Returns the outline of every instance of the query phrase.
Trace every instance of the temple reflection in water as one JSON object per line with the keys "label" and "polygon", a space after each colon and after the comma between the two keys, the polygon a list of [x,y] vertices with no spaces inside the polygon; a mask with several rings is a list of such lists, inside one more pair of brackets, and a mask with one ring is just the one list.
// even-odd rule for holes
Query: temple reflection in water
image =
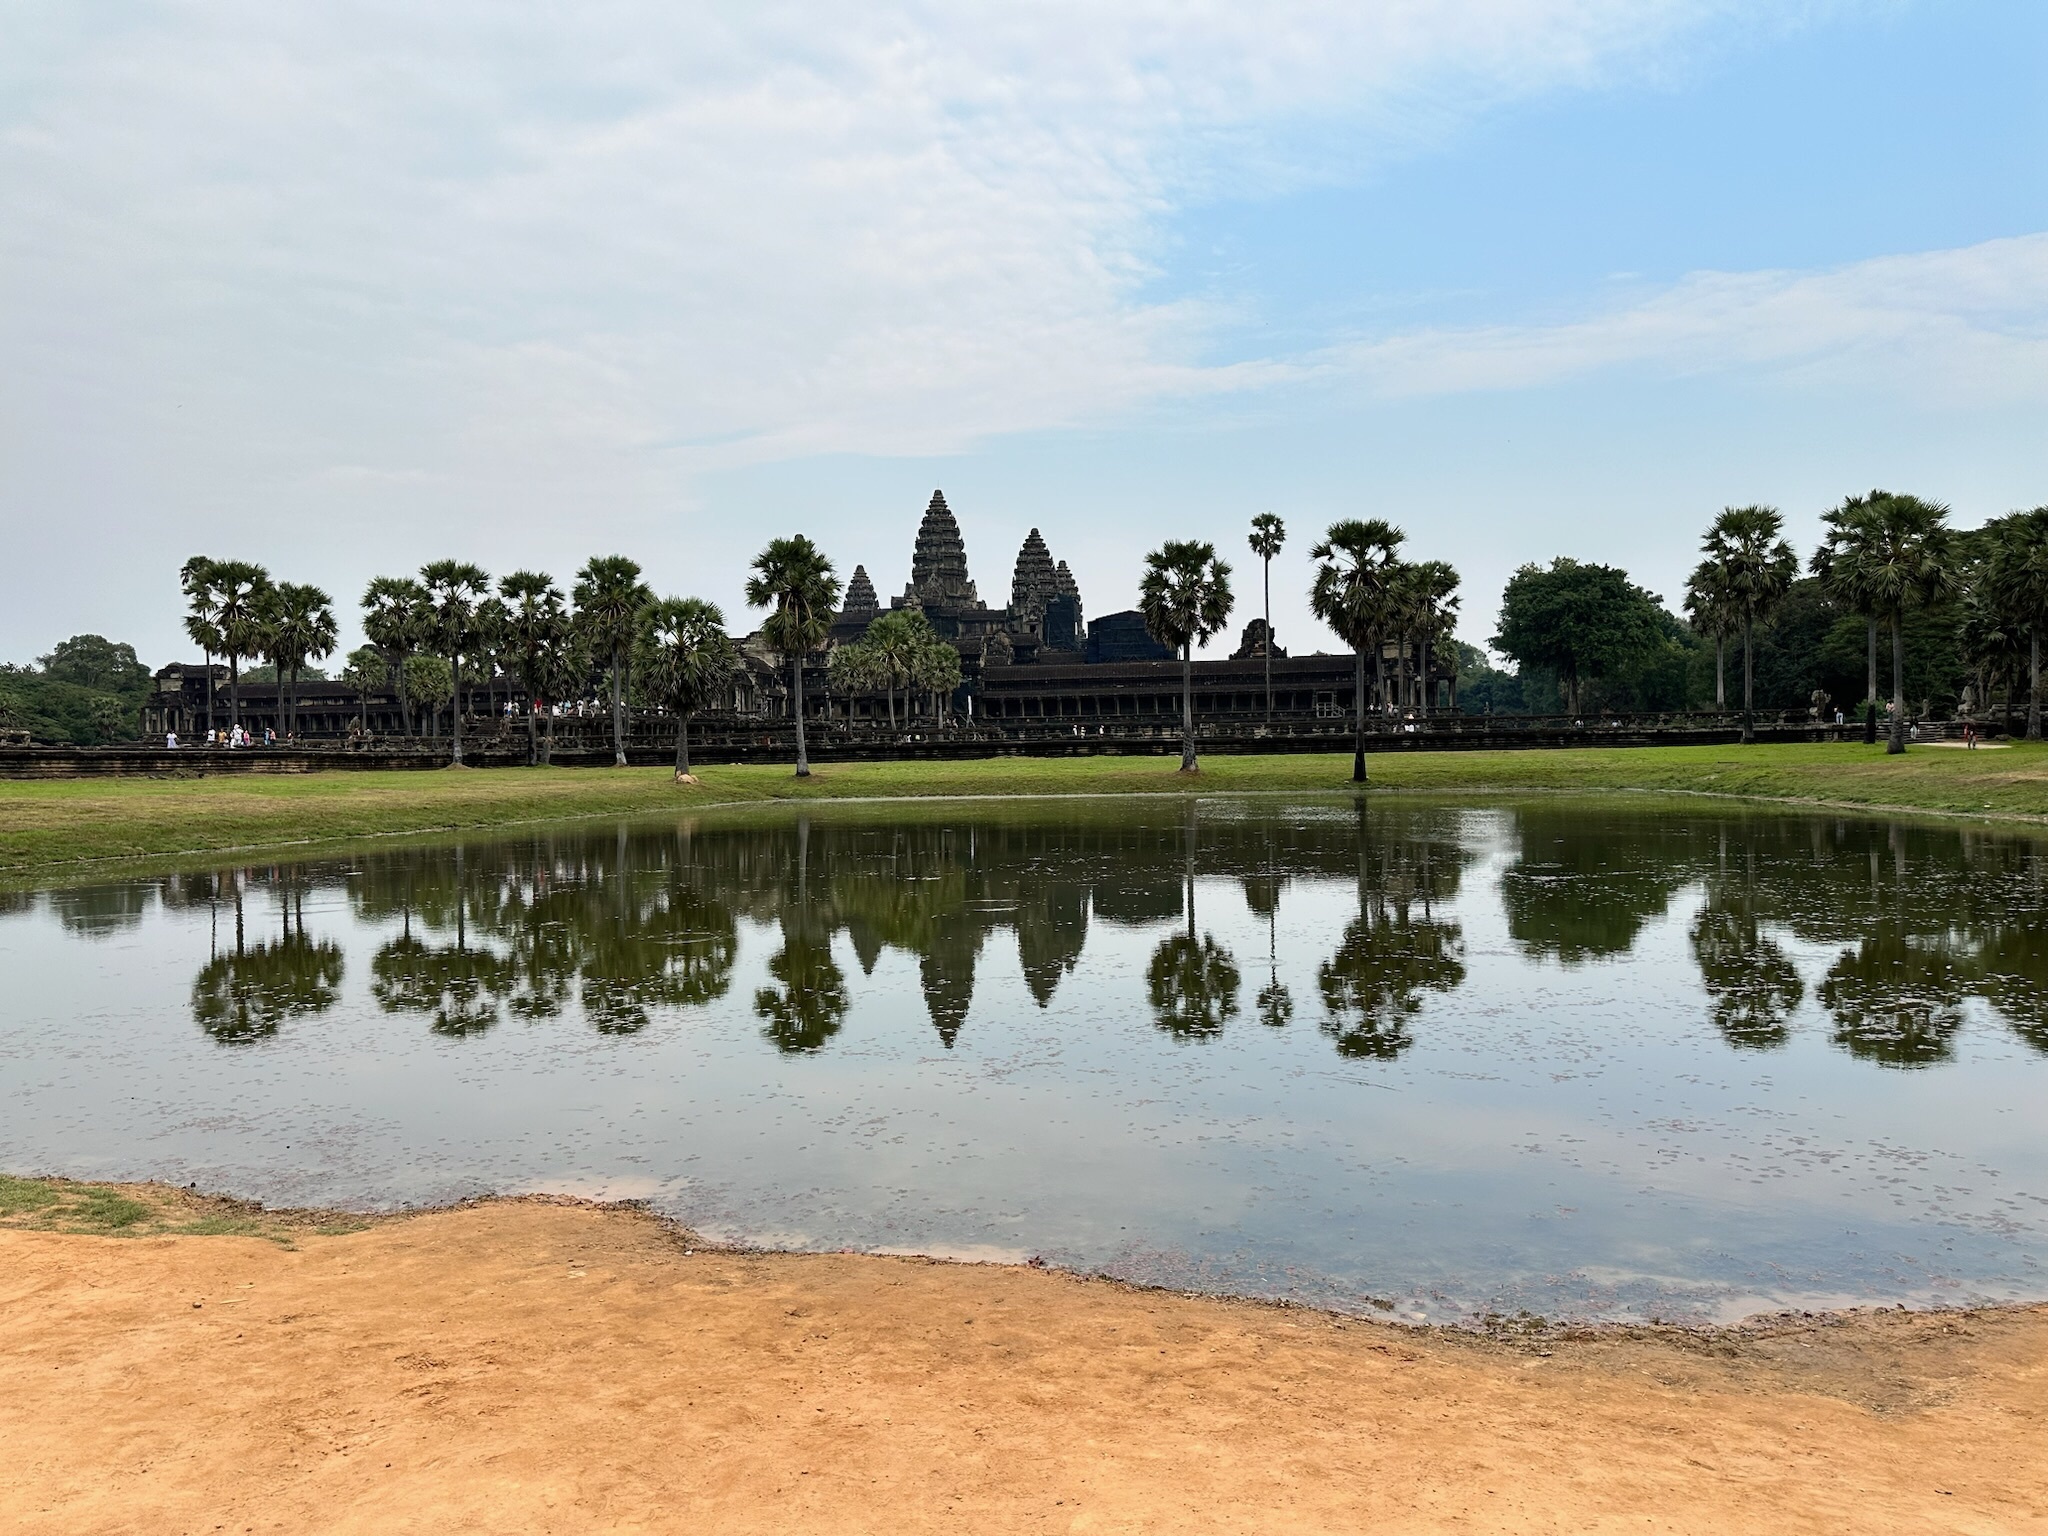
{"label": "temple reflection in water", "polygon": [[[44,902],[71,934],[99,939],[139,925],[153,905],[211,912],[208,949],[190,984],[192,1019],[223,1046],[248,1045],[331,1009],[343,993],[343,948],[307,929],[306,899],[342,900],[355,924],[378,932],[366,979],[377,1007],[458,1039],[516,1020],[576,1019],[605,1034],[634,1034],[662,1016],[739,994],[769,1044],[791,1054],[828,1049],[885,953],[909,957],[935,1039],[950,1050],[967,1028],[990,946],[1010,944],[1030,1002],[1054,1008],[1095,931],[1156,934],[1142,973],[1151,1020],[1166,1037],[1195,1046],[1236,1027],[1314,1024],[1345,1059],[1391,1061],[1413,1046],[1431,1004],[1466,985],[1478,817],[1499,830],[1486,886],[1515,955],[1563,971],[1628,959],[1650,929],[1678,911],[1696,974],[1701,1020],[1739,1051],[1784,1047],[1802,1007],[1818,1006],[1836,1047],[1882,1067],[1924,1067],[1946,1061],[1973,1006],[2048,1052],[2048,894],[2037,840],[1984,830],[1741,811],[1536,801],[1493,811],[1378,797],[1267,813],[1254,804],[1170,800],[927,808],[914,821],[882,808],[541,833],[483,843],[374,850],[341,865],[265,866],[10,898],[13,911]],[[1291,904],[1307,886],[1341,891],[1352,915],[1315,965],[1290,972],[1278,959]],[[1264,942],[1215,932],[1204,916],[1221,880],[1235,887]],[[766,964],[738,976],[743,929],[773,936]]]}

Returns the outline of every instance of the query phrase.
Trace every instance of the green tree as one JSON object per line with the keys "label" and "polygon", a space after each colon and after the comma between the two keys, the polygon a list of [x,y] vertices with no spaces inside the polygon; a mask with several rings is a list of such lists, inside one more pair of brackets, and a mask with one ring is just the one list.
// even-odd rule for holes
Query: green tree
{"label": "green tree", "polygon": [[[1424,561],[1402,567],[1400,571],[1398,605],[1416,654],[1419,672],[1420,714],[1427,719],[1435,705],[1434,652],[1439,645],[1450,639],[1459,603],[1456,591],[1461,579],[1455,568],[1445,561]],[[1404,665],[1409,648],[1405,640],[1401,650]],[[1409,693],[1404,682],[1403,698]]]}
{"label": "green tree", "polygon": [[428,735],[438,735],[438,710],[454,698],[454,673],[448,662],[439,656],[423,653],[417,653],[408,657],[403,665],[403,687],[407,695],[426,709],[428,717]]}
{"label": "green tree", "polygon": [[[835,647],[828,659],[828,687],[832,695],[848,701],[848,716],[851,720],[851,700],[887,692],[889,684],[885,671],[874,650],[864,638]],[[891,707],[892,732],[894,728],[892,702]]]}
{"label": "green tree", "polygon": [[919,643],[913,655],[909,680],[910,686],[933,697],[935,711],[943,717],[943,700],[951,696],[960,686],[963,676],[959,652],[933,629],[920,613],[917,617],[919,627]]}
{"label": "green tree", "polygon": [[1689,576],[1683,604],[1688,619],[1696,632],[1712,638],[1714,645],[1714,702],[1717,710],[1726,708],[1725,669],[1725,643],[1738,623],[1732,596],[1723,583],[1723,572],[1713,561],[1706,561],[1697,566]]}
{"label": "green tree", "polygon": [[1875,505],[1890,499],[1890,493],[1875,489],[1866,496],[1849,497],[1841,506],[1823,515],[1824,537],[1808,566],[1833,601],[1865,619],[1867,660],[1866,706],[1879,700],[1878,663],[1878,632],[1882,605],[1873,585],[1867,556],[1875,538]]}
{"label": "green tree", "polygon": [[1905,752],[1905,622],[1908,611],[1954,592],[1955,574],[1951,561],[1952,532],[1946,526],[1947,508],[1909,495],[1887,495],[1873,502],[1863,545],[1857,557],[1871,598],[1890,626],[1893,642],[1893,702],[1886,752],[1894,754]]}
{"label": "green tree", "polygon": [[369,694],[388,676],[383,654],[376,647],[367,645],[348,652],[339,679],[357,694],[359,705],[359,735],[368,736],[367,703]]}
{"label": "green tree", "polygon": [[2043,627],[2048,627],[2048,505],[1997,520],[1985,583],[1996,609],[2026,634],[2028,647],[2028,698],[2026,733],[2029,740],[2041,739],[2041,643]]}
{"label": "green tree", "polygon": [[475,676],[484,684],[487,712],[495,723],[499,721],[496,693],[496,679],[509,671],[508,660],[510,609],[500,597],[492,594],[478,604],[476,619],[477,643],[473,652]]}
{"label": "green tree", "polygon": [[862,657],[874,684],[884,691],[892,733],[897,727],[895,700],[897,687],[909,688],[923,647],[935,636],[922,612],[893,609],[872,619],[861,639]]}
{"label": "green tree", "polygon": [[1716,584],[1739,618],[1743,642],[1743,742],[1753,742],[1755,626],[1770,617],[1783,602],[1800,568],[1790,544],[1781,538],[1783,517],[1773,508],[1759,505],[1724,509],[1705,536],[1702,547]]}
{"label": "green tree", "polygon": [[50,653],[38,658],[38,664],[46,676],[86,688],[118,695],[146,693],[151,681],[149,670],[140,660],[133,646],[94,634],[76,635],[55,645]]}
{"label": "green tree", "polygon": [[551,576],[526,569],[502,577],[498,587],[507,607],[500,641],[512,674],[518,678],[524,691],[530,767],[540,762],[536,715],[548,701],[558,663],[557,658],[567,641],[569,618],[562,595]]}
{"label": "green tree", "polygon": [[1269,725],[1273,714],[1273,694],[1271,678],[1271,661],[1273,646],[1270,588],[1270,565],[1285,544],[1286,532],[1283,520],[1274,513],[1264,512],[1253,517],[1248,538],[1249,547],[1262,562],[1265,625],[1264,670],[1265,714]]}
{"label": "green tree", "polygon": [[490,578],[479,565],[445,558],[422,567],[419,581],[426,595],[424,641],[448,665],[451,708],[451,759],[457,766],[463,763],[462,724],[462,660],[482,642],[477,619],[478,606],[490,591]]}
{"label": "green tree", "polygon": [[1365,750],[1366,656],[1371,654],[1376,692],[1385,636],[1393,621],[1401,564],[1397,553],[1406,536],[1386,521],[1350,519],[1333,524],[1309,555],[1318,564],[1310,594],[1312,611],[1353,649],[1355,661],[1353,782],[1368,782]]}
{"label": "green tree", "polygon": [[696,598],[666,598],[649,607],[645,641],[647,653],[642,672],[654,694],[680,717],[674,771],[677,782],[690,780],[689,732],[692,716],[721,697],[741,665],[738,648],[727,633],[722,612],[715,604]]}
{"label": "green tree", "polygon": [[407,736],[413,735],[412,700],[405,668],[409,659],[418,651],[426,636],[428,600],[424,586],[407,578],[377,577],[368,584],[361,600],[365,636],[383,659],[389,684],[398,697],[403,728]]}
{"label": "green tree", "polygon": [[797,777],[809,777],[805,730],[802,668],[805,659],[825,642],[841,591],[830,559],[805,535],[774,539],[756,558],[744,593],[750,606],[772,608],[761,630],[767,642],[791,667]]}
{"label": "green tree", "polygon": [[288,691],[287,736],[296,737],[297,686],[301,672],[309,661],[322,659],[334,651],[338,629],[328,593],[309,584],[279,583],[268,591],[262,609],[263,654],[273,663]]}
{"label": "green tree", "polygon": [[188,605],[183,624],[187,637],[202,648],[206,671],[206,711],[208,732],[215,729],[214,684],[213,658],[222,651],[223,643],[219,622],[218,600],[211,573],[214,562],[208,557],[195,555],[187,560],[180,569],[180,584]]}
{"label": "green tree", "polygon": [[1547,569],[1531,564],[1519,568],[1503,593],[1498,632],[1488,644],[1524,667],[1552,668],[1564,686],[1567,713],[1580,713],[1584,682],[1640,666],[1662,647],[1661,604],[1618,569],[1559,557]]}
{"label": "green tree", "polygon": [[239,690],[241,661],[261,655],[263,639],[262,605],[272,583],[265,568],[247,561],[212,561],[206,573],[214,595],[220,654],[229,667],[231,727],[239,724]]}
{"label": "green tree", "polygon": [[1183,663],[1183,736],[1180,772],[1198,771],[1192,693],[1192,651],[1224,628],[1233,604],[1229,564],[1218,559],[1212,543],[1169,540],[1146,557],[1146,568],[1141,582],[1139,608],[1148,632],[1159,643],[1179,652]]}
{"label": "green tree", "polygon": [[615,766],[625,766],[625,698],[632,651],[642,629],[644,611],[654,598],[650,589],[640,580],[641,567],[625,556],[592,557],[579,572],[573,591],[577,622],[591,655],[606,662],[610,679]]}

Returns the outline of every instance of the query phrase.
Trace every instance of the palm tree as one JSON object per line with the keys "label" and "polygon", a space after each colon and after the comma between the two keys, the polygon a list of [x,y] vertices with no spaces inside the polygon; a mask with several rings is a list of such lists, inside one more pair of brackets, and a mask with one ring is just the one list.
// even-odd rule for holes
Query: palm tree
{"label": "palm tree", "polygon": [[1354,650],[1356,661],[1354,700],[1355,741],[1353,782],[1368,782],[1365,754],[1366,656],[1371,650],[1377,675],[1380,649],[1399,572],[1398,551],[1406,535],[1382,519],[1350,519],[1333,524],[1309,555],[1319,564],[1310,593],[1312,611]]}
{"label": "palm tree", "polygon": [[529,767],[539,762],[536,712],[550,692],[555,654],[563,644],[569,621],[561,592],[549,575],[521,570],[500,579],[499,590],[507,605],[500,641],[524,691],[529,743]]}
{"label": "palm tree", "polygon": [[1872,504],[1867,538],[1857,556],[1872,600],[1890,624],[1893,642],[1893,700],[1887,754],[1897,754],[1905,751],[1904,618],[1909,607],[1930,602],[1955,590],[1955,574],[1950,562],[1951,532],[1946,526],[1947,508],[1912,496],[1888,495]]}
{"label": "palm tree", "polygon": [[410,694],[406,678],[406,662],[417,650],[425,634],[427,599],[426,591],[418,582],[405,578],[377,577],[368,584],[361,600],[364,632],[370,644],[378,650],[387,669],[388,679],[399,701],[403,728],[409,738],[414,732]]}
{"label": "palm tree", "polygon": [[675,763],[676,782],[696,782],[691,774],[688,745],[691,716],[719,697],[741,665],[738,648],[726,632],[722,611],[713,604],[697,598],[670,598],[657,601],[648,610],[646,675],[656,696],[680,716]]}
{"label": "palm tree", "polygon": [[[852,703],[854,699],[888,691],[890,682],[875,651],[864,638],[840,645],[830,653],[827,672],[828,689],[831,694],[846,701],[848,721],[852,720]],[[893,700],[890,708],[893,733]]]}
{"label": "palm tree", "polygon": [[1741,621],[1744,660],[1743,681],[1744,696],[1742,738],[1744,744],[1753,743],[1754,624],[1780,607],[1798,572],[1798,560],[1790,545],[1780,537],[1783,519],[1773,507],[1754,505],[1724,510],[1707,533],[1702,546],[1715,583]]}
{"label": "palm tree", "polygon": [[1265,629],[1264,670],[1265,708],[1267,723],[1272,723],[1273,697],[1271,678],[1271,662],[1273,643],[1270,591],[1270,563],[1286,542],[1285,524],[1276,514],[1265,512],[1253,517],[1248,542],[1252,552],[1262,560]]}
{"label": "palm tree", "polygon": [[1986,581],[1995,606],[2028,634],[2029,671],[2026,737],[2032,741],[2041,739],[2041,640],[2043,627],[2048,624],[2048,505],[1998,520]]}
{"label": "palm tree", "polygon": [[573,591],[577,622],[594,657],[604,658],[610,674],[615,765],[625,767],[625,694],[632,650],[641,630],[643,612],[653,600],[651,590],[640,581],[641,567],[628,557],[592,557],[579,572]]}
{"label": "palm tree", "polygon": [[230,670],[230,726],[239,725],[239,671],[241,661],[261,655],[263,634],[261,606],[271,584],[266,569],[248,561],[211,561],[206,571],[214,596],[219,651]]}
{"label": "palm tree", "polygon": [[932,698],[935,716],[943,723],[945,718],[943,702],[959,688],[963,677],[960,654],[955,647],[937,634],[921,614],[915,617],[919,642],[912,659],[909,683]]}
{"label": "palm tree", "polygon": [[424,565],[419,576],[426,595],[426,637],[436,653],[448,663],[451,689],[452,762],[459,766],[463,762],[462,729],[463,705],[461,660],[478,644],[477,607],[489,592],[490,580],[486,572],[476,564],[446,559]]}
{"label": "palm tree", "polygon": [[805,535],[774,539],[754,561],[744,594],[751,607],[773,607],[761,629],[766,642],[791,665],[796,747],[796,777],[810,776],[805,737],[802,669],[805,658],[823,644],[839,601],[840,587],[830,559]]}
{"label": "palm tree", "polygon": [[1192,701],[1192,650],[1222,630],[1232,609],[1231,567],[1217,558],[1214,546],[1206,541],[1168,541],[1147,556],[1138,605],[1148,633],[1158,642],[1180,652],[1183,663],[1183,735],[1181,773],[1198,771]]}
{"label": "palm tree", "polygon": [[1715,708],[1725,709],[1725,642],[1735,625],[1735,611],[1728,592],[1721,586],[1719,569],[1711,562],[1703,562],[1689,575],[1684,603],[1688,618],[1696,632],[1713,637],[1715,649]]}
{"label": "palm tree", "polygon": [[348,654],[340,679],[357,693],[359,709],[359,735],[368,737],[367,712],[368,693],[375,687],[379,677],[386,672],[384,657],[375,646],[363,646]]}
{"label": "palm tree", "polygon": [[[898,729],[894,695],[898,686],[909,687],[921,649],[933,635],[929,622],[921,612],[893,609],[871,621],[860,642],[866,662],[885,694],[891,731]],[[906,716],[909,701],[906,697]]]}
{"label": "palm tree", "polygon": [[217,598],[211,573],[214,562],[203,556],[192,556],[180,569],[180,584],[188,602],[188,613],[184,621],[185,631],[190,639],[202,647],[206,672],[206,722],[208,731],[213,732],[215,722],[213,657],[222,647]]}
{"label": "palm tree", "polygon": [[1443,561],[1425,561],[1406,568],[1403,582],[1411,608],[1417,643],[1421,690],[1421,715],[1428,719],[1434,706],[1433,650],[1435,642],[1454,620],[1459,601],[1455,593],[1461,578],[1453,566]]}
{"label": "palm tree", "polygon": [[502,664],[506,651],[510,611],[504,601],[496,596],[489,596],[477,605],[475,642],[473,653],[486,692],[486,711],[496,726],[500,719],[497,709],[495,679],[504,670]]}
{"label": "palm tree", "polygon": [[1887,492],[1875,489],[1866,496],[1848,497],[1841,506],[1823,515],[1825,534],[1808,567],[1834,602],[1867,619],[1867,669],[1866,702],[1873,706],[1879,696],[1878,667],[1878,634],[1881,605],[1871,585],[1867,555],[1875,536],[1875,506],[1891,498]]}
{"label": "palm tree", "polygon": [[299,676],[308,660],[319,660],[332,653],[336,643],[337,627],[330,596],[324,591],[311,585],[285,582],[272,587],[263,605],[263,651],[275,666],[281,683],[288,687],[287,737],[296,737],[296,699]]}

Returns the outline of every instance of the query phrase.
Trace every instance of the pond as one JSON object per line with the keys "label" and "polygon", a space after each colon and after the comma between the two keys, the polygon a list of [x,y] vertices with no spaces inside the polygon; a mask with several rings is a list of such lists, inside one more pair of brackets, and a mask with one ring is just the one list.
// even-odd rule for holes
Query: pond
{"label": "pond", "polygon": [[848,806],[565,827],[0,897],[0,1169],[191,1183],[276,1203],[377,1208],[523,1190],[644,1199],[711,1237],[774,1246],[1025,1259],[1152,1282],[1439,1322],[1522,1310],[1560,1318],[1724,1319],[1785,1307],[2042,1299],[2048,1285],[2048,844],[2014,832],[1633,798],[1458,802],[1375,796]]}

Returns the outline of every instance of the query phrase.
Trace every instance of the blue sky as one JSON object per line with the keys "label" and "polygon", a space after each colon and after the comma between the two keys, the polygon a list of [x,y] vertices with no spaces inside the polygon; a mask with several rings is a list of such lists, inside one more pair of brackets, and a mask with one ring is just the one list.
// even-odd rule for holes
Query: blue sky
{"label": "blue sky", "polygon": [[[252,3],[1,10],[0,332],[0,532],[31,579],[0,612],[0,654],[24,659],[77,629],[132,638],[153,664],[179,656],[175,567],[190,552],[248,555],[351,602],[368,576],[448,554],[569,573],[589,553],[634,553],[659,588],[719,599],[740,628],[743,563],[768,535],[803,530],[900,591],[918,512],[936,484],[959,512],[983,596],[1001,602],[1024,531],[1038,525],[1097,613],[1130,605],[1143,552],[1166,536],[1208,536],[1237,557],[1252,513],[1279,511],[1295,536],[1274,572],[1282,644],[1334,646],[1305,615],[1306,545],[1333,517],[1384,514],[1465,573],[1465,636],[1483,642],[1508,573],[1560,553],[1607,560],[1674,594],[1705,522],[1725,503],[1777,503],[1802,541],[1841,495],[1881,484],[1949,500],[1963,525],[2048,497],[2048,7],[2016,3],[1741,4],[1739,0],[1385,0],[1347,5],[1044,4],[709,7],[687,18],[627,0],[561,12],[358,4],[302,15]],[[1240,620],[1256,611],[1256,575],[1245,557]]]}

